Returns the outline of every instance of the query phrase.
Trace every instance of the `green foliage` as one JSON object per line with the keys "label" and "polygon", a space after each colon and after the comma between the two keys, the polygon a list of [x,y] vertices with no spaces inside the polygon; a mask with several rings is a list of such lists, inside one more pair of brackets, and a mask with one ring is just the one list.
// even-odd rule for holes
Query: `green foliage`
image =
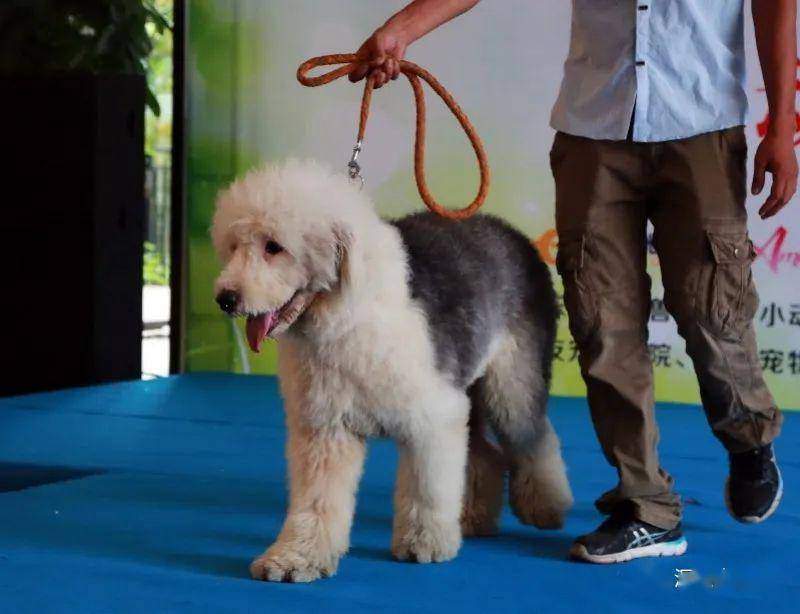
{"label": "green foliage", "polygon": [[[153,48],[148,58],[148,84],[159,103],[161,112],[158,116],[150,110],[146,113],[145,130],[145,150],[157,166],[169,166],[171,162],[173,72],[173,42],[172,31],[168,28],[159,33],[151,23],[147,28],[150,32]],[[173,0],[155,0],[153,6],[160,14],[170,18],[173,13]]]}
{"label": "green foliage", "polygon": [[[148,74],[148,58],[153,49],[152,35],[160,35],[171,29],[171,25],[151,0],[5,0],[0,7],[0,74],[12,75],[53,74],[72,72],[86,72],[94,74]],[[155,93],[148,87],[146,94],[146,105],[157,115],[161,112]]]}
{"label": "green foliage", "polygon": [[155,245],[151,242],[145,241],[144,246],[143,273],[145,285],[169,285],[169,277],[167,268],[164,263],[165,261],[163,255],[159,253]]}

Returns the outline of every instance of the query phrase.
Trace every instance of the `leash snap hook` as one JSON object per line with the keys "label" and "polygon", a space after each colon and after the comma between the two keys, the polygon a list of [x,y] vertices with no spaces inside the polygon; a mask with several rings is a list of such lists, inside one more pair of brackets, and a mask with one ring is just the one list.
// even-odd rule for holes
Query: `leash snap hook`
{"label": "leash snap hook", "polygon": [[364,185],[364,179],[361,173],[361,167],[357,161],[360,153],[362,150],[362,140],[359,139],[354,146],[351,158],[347,165],[349,178],[352,182],[360,181],[362,189]]}

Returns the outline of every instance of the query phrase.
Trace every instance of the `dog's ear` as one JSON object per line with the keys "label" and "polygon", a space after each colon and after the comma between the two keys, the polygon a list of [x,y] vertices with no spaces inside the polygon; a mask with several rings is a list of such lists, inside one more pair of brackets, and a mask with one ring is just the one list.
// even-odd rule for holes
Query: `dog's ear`
{"label": "dog's ear", "polygon": [[335,242],[336,262],[339,279],[341,283],[349,283],[351,280],[351,270],[350,253],[354,239],[352,231],[346,226],[340,223],[333,224],[333,234]]}

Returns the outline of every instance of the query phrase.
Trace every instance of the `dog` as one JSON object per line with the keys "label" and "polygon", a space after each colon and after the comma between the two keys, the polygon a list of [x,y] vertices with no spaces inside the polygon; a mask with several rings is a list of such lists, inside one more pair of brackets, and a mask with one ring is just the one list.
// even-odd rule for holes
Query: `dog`
{"label": "dog", "polygon": [[463,536],[495,535],[503,500],[504,474],[509,473],[510,506],[521,521],[544,529],[561,527],[573,500],[557,436],[546,414],[557,314],[556,298],[549,271],[528,239],[495,216],[479,215],[460,222],[425,212],[390,221],[381,220],[368,196],[344,176],[312,161],[293,161],[252,171],[219,194],[211,237],[224,267],[215,284],[216,301],[226,314],[245,317],[247,342],[256,353],[266,337],[278,339],[278,373],[286,412],[290,499],[286,520],[276,541],[250,567],[252,576],[260,580],[306,582],[335,574],[340,558],[346,553],[367,437],[392,437],[399,446],[391,552],[397,560],[424,563],[454,559]]}

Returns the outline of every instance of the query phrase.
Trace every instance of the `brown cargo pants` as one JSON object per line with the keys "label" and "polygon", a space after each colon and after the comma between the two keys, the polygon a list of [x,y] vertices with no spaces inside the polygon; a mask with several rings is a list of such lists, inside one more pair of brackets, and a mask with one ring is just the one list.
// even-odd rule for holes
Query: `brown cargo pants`
{"label": "brown cargo pants", "polygon": [[660,467],[657,451],[658,431],[654,417],[653,370],[647,346],[651,280],[646,272],[647,220],[652,221],[665,291],[664,304],[676,322],[694,366],[708,423],[729,452],[745,451],[772,441],[780,431],[782,417],[762,378],[752,320],[759,304],[750,269],[755,252],[747,233],[746,192],[746,141],[743,128],[739,127],[668,142],[599,141],[558,133],[551,152],[551,164],[556,186],[556,223],[559,240],[557,267],[564,284],[564,300],[571,332],[579,349],[579,364],[588,389],[588,401],[595,430],[607,460],[618,470],[619,484],[595,503],[601,512],[610,513],[622,505],[631,506],[638,519],[668,530],[681,521],[681,498],[672,491],[673,479]]}

